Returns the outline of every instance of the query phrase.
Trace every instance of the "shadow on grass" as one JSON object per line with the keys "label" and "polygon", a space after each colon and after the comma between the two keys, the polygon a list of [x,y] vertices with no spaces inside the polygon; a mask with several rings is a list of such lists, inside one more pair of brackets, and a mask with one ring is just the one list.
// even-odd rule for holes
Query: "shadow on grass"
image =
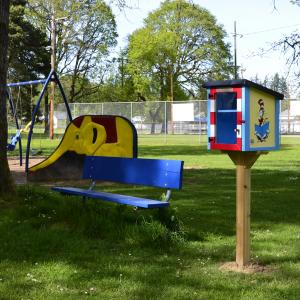
{"label": "shadow on grass", "polygon": [[[43,189],[25,187],[21,189],[19,203],[10,208],[3,208],[0,214],[0,256],[2,261],[0,271],[6,270],[8,279],[14,276],[20,280],[30,274],[41,277],[40,281],[53,281],[53,289],[59,293],[57,286],[68,287],[70,294],[83,295],[87,292],[94,293],[86,288],[95,285],[101,289],[101,298],[148,299],[194,299],[199,292],[204,297],[226,298],[234,293],[237,298],[261,288],[260,297],[269,294],[268,279],[254,285],[242,275],[227,275],[223,278],[216,269],[215,264],[234,259],[235,218],[235,171],[220,169],[189,169],[184,172],[183,191],[174,192],[171,202],[172,209],[164,216],[159,216],[158,212],[141,210],[135,211],[127,207],[113,205],[97,201],[91,201],[84,206],[79,199],[72,197],[66,198]],[[259,253],[270,247],[270,254],[264,256],[265,262],[283,264],[282,271],[276,280],[289,280],[292,276],[299,281],[299,272],[296,267],[283,265],[292,262],[299,265],[299,252],[294,251],[278,257],[275,254],[287,237],[277,235],[277,231],[290,232],[285,228],[298,225],[300,218],[299,184],[300,172],[261,170],[253,170],[252,175],[252,213],[251,218],[255,253]],[[105,187],[108,191],[153,197],[158,192],[150,188],[133,188],[118,185]],[[299,288],[290,289],[288,287],[272,291],[279,297],[292,296],[299,292]],[[35,286],[21,284],[15,289],[34,291]],[[275,231],[274,236],[262,237],[267,230]],[[228,276],[233,282],[229,285],[227,281]],[[240,290],[240,284],[244,284],[244,291]],[[61,266],[58,271],[55,266]]]}
{"label": "shadow on grass", "polygon": [[[194,218],[189,223],[193,224],[195,218],[199,213],[203,218],[198,217],[199,221],[198,228],[203,224],[205,231],[215,232],[214,228],[221,234],[231,235],[233,232],[231,228],[235,221],[235,170],[231,170],[217,169],[213,170],[207,169],[192,169],[184,171],[183,195],[179,193],[177,194],[180,199],[176,203],[180,209],[180,214]],[[257,170],[252,170],[251,218],[256,223],[266,223],[279,222],[291,224],[298,224],[300,219],[299,185],[300,179],[300,167],[299,172],[289,171]],[[219,221],[223,224],[222,227],[218,228]]]}

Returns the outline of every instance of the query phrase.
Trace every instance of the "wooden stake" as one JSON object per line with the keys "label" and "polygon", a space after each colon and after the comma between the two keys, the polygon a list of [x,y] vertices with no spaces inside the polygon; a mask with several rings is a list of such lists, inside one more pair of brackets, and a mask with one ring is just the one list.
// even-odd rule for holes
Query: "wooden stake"
{"label": "wooden stake", "polygon": [[259,157],[261,153],[259,152],[249,152],[227,151],[227,153],[236,166],[236,262],[238,267],[241,268],[249,264],[250,258],[250,214],[251,192],[251,168]]}
{"label": "wooden stake", "polygon": [[251,191],[251,169],[248,168],[242,165],[237,165],[236,168],[236,262],[238,267],[247,265],[250,260],[250,213]]}

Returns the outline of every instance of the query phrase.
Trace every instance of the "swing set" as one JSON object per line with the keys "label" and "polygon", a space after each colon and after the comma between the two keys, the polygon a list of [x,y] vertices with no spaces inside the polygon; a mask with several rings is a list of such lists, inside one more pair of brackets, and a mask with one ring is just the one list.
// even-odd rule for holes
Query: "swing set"
{"label": "swing set", "polygon": [[[41,103],[47,89],[49,82],[55,82],[58,86],[62,97],[65,104],[68,116],[69,121],[72,121],[72,117],[68,102],[62,86],[58,76],[56,72],[52,70],[46,79],[36,80],[23,82],[11,83],[7,84],[7,95],[12,116],[14,120],[16,128],[16,133],[12,136],[10,141],[7,145],[7,151],[14,151],[18,143],[19,148],[19,152],[20,166],[22,166],[23,159],[22,154],[22,146],[21,133],[28,133],[26,150],[25,169],[26,173],[29,167],[30,151],[30,147],[32,138],[33,130],[39,111]],[[21,86],[28,86],[28,84],[31,88],[31,120],[22,129],[22,110],[21,95],[20,90]],[[32,90],[34,85],[43,83],[43,87],[41,91],[37,102],[34,108],[33,106],[33,94]],[[11,89],[13,87],[19,87],[18,95],[16,101],[16,106],[14,103],[12,94]],[[18,108],[19,104],[21,108],[21,124],[19,123],[17,114]],[[35,151],[35,155],[40,152]]]}

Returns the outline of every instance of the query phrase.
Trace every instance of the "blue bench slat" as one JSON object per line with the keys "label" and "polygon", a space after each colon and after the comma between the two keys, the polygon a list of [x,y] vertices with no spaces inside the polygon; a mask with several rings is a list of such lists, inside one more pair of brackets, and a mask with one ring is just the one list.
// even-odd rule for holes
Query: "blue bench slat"
{"label": "blue bench slat", "polygon": [[161,208],[169,206],[169,202],[167,202],[156,200],[141,198],[118,194],[114,194],[103,192],[88,190],[78,188],[68,187],[52,187],[52,190],[62,193],[72,195],[77,195],[91,198],[104,200],[121,204],[131,205],[132,206],[144,208]]}
{"label": "blue bench slat", "polygon": [[83,178],[86,179],[90,178],[95,180],[99,180],[141,185],[152,186],[164,188],[181,189],[182,181],[183,161],[175,160],[146,159],[110,157],[87,156],[84,163]]}

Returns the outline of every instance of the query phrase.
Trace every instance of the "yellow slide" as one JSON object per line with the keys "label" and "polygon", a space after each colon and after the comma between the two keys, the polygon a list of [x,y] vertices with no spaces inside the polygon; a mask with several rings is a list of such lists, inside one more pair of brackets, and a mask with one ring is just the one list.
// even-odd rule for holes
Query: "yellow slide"
{"label": "yellow slide", "polygon": [[[130,157],[137,157],[137,137],[136,130],[132,123],[125,118],[119,116],[85,115],[74,119],[68,126],[63,137],[61,142],[54,152],[46,159],[40,163],[30,168],[28,174],[38,173],[43,174],[37,171],[44,171],[49,168],[59,160],[63,160],[63,157],[72,153],[72,159],[68,159],[69,166],[76,157],[81,158],[86,155],[101,156]],[[35,178],[36,180],[39,174],[36,174]],[[66,178],[69,176],[66,173]]]}
{"label": "yellow slide", "polygon": [[27,133],[29,132],[29,128],[30,128],[32,122],[30,122],[32,121],[28,122],[24,128],[19,131],[22,133],[24,132]]}

